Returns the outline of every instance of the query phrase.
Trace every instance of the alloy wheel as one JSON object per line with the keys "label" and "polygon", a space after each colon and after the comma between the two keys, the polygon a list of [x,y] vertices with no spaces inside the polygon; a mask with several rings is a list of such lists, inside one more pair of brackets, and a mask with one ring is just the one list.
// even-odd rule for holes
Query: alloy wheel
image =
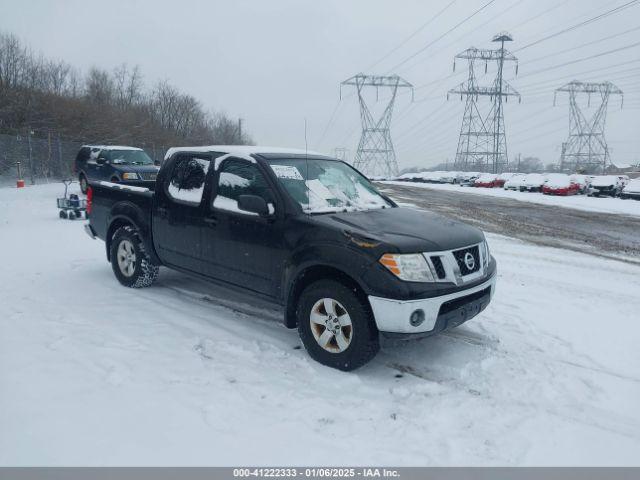
{"label": "alloy wheel", "polygon": [[353,328],[351,319],[346,309],[341,303],[334,299],[330,298],[322,298],[313,305],[310,315],[310,322],[311,330],[316,341],[324,350],[333,353],[342,353],[348,348],[351,342],[353,334]]}
{"label": "alloy wheel", "polygon": [[136,256],[133,244],[127,239],[121,241],[118,247],[117,254],[117,259],[119,268],[122,274],[127,277],[131,277],[135,273],[136,260]]}

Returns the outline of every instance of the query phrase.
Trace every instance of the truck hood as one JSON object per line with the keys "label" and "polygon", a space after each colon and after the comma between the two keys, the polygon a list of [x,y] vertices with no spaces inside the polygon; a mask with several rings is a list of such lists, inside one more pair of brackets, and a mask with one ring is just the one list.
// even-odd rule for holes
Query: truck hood
{"label": "truck hood", "polygon": [[408,253],[449,250],[459,248],[478,243],[484,240],[484,235],[480,230],[465,224],[434,213],[407,208],[389,208],[384,209],[313,216],[315,220],[330,227],[339,228],[349,233],[387,244],[398,249],[399,253]]}

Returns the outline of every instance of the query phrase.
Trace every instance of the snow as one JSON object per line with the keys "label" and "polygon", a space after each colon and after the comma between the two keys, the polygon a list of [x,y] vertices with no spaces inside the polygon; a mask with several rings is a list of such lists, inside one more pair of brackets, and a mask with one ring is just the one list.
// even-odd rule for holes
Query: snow
{"label": "snow", "polygon": [[136,147],[127,146],[111,145],[83,145],[82,148],[87,147],[92,149],[107,150],[107,151],[112,150],[125,150],[138,151],[142,151],[143,149]]}
{"label": "snow", "polygon": [[563,174],[549,174],[545,183],[546,186],[553,188],[565,188],[569,187],[571,183],[569,175]]}
{"label": "snow", "polygon": [[494,174],[483,173],[477,178],[476,183],[487,183],[495,181],[498,177],[498,175]]}
{"label": "snow", "polygon": [[[565,197],[552,196],[539,193],[522,192],[507,190],[500,188],[465,188],[457,185],[439,184],[429,184],[405,182],[386,181],[379,183],[386,184],[438,190],[446,190],[463,194],[486,195],[496,197],[501,197],[531,203],[576,209],[584,211],[640,216],[640,202],[626,201],[616,198],[596,198],[583,195],[576,195]],[[509,182],[515,180],[512,178]]]}
{"label": "snow", "polygon": [[523,185],[526,187],[530,187],[537,188],[543,185],[546,179],[545,175],[535,173],[531,173],[526,175],[523,181]]}
{"label": "snow", "polygon": [[218,195],[214,198],[213,205],[214,207],[223,210],[235,212],[250,215],[258,216],[258,214],[254,212],[250,212],[240,209],[236,200],[220,195]]}
{"label": "snow", "polygon": [[327,156],[320,153],[301,149],[261,146],[231,145],[211,145],[209,146],[181,147],[173,147],[168,149],[165,155],[165,161],[175,153],[180,152],[216,152],[225,153],[237,157],[244,158],[255,163],[255,160],[249,155],[265,153],[309,155],[320,156]]}
{"label": "snow", "polygon": [[614,186],[619,184],[621,180],[618,176],[608,175],[602,176],[596,176],[592,178],[591,185],[594,186]]}
{"label": "snow", "polygon": [[168,191],[171,196],[176,199],[195,204],[200,204],[204,190],[205,183],[204,182],[204,178],[208,172],[210,161],[207,159],[197,158],[193,158],[203,169],[204,174],[203,177],[203,182],[199,188],[184,189],[174,185],[173,181],[168,184]]}
{"label": "snow", "polygon": [[237,187],[241,188],[250,186],[250,181],[247,179],[232,173],[226,172],[222,172],[219,177],[219,184],[226,186],[233,187]]}
{"label": "snow", "polygon": [[628,184],[624,187],[623,192],[626,193],[640,193],[640,178],[630,180]]}
{"label": "snow", "polygon": [[278,310],[233,297],[228,291],[163,268],[155,286],[137,291],[119,286],[105,260],[104,243],[87,238],[80,221],[59,220],[54,204],[64,186],[51,184],[20,189],[0,187],[0,465],[306,465],[637,465],[640,448],[640,322],[640,266],[538,246],[495,235],[487,236],[499,266],[498,290],[490,307],[477,318],[444,335],[406,342],[384,341],[379,355],[367,366],[347,374],[315,364],[301,348],[296,331],[283,328]]}

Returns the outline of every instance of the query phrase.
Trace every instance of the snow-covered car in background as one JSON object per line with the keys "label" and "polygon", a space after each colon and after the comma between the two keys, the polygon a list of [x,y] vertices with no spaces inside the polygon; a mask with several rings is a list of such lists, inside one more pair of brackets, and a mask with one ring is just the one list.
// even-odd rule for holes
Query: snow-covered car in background
{"label": "snow-covered car in background", "polygon": [[408,172],[398,176],[395,180],[398,181],[414,181],[418,178],[419,174],[418,172]]}
{"label": "snow-covered car in background", "polygon": [[452,184],[457,183],[457,172],[450,172],[446,171],[444,172],[438,172],[439,174],[437,178],[437,182],[442,183]]}
{"label": "snow-covered car in background", "polygon": [[496,179],[495,184],[496,182],[496,187],[502,188],[506,182],[508,180],[514,176],[514,175],[518,175],[516,173],[506,172],[505,173],[499,174]]}
{"label": "snow-covered car in background", "polygon": [[629,180],[629,177],[625,175],[604,175],[600,176],[595,176],[592,181],[589,190],[589,195],[598,197],[601,196],[606,196],[615,197],[620,195],[626,184]]}
{"label": "snow-covered car in background", "polygon": [[457,183],[461,186],[473,186],[475,181],[481,174],[480,172],[461,172],[457,174],[455,183]]}
{"label": "snow-covered car in background", "polygon": [[549,195],[557,195],[564,196],[577,194],[580,190],[580,186],[577,184],[572,182],[568,174],[564,174],[557,173],[553,174],[549,174],[542,188],[542,193]]}
{"label": "snow-covered car in background", "polygon": [[484,173],[477,178],[474,183],[474,187],[494,188],[498,185],[496,183],[498,175],[488,173]]}
{"label": "snow-covered car in background", "polygon": [[503,186],[504,190],[510,190],[519,191],[523,188],[526,175],[524,174],[516,173],[507,180],[505,182]]}
{"label": "snow-covered car in background", "polygon": [[580,188],[578,193],[583,194],[587,194],[591,182],[591,178],[589,176],[580,174],[573,174],[569,176],[571,183],[575,184]]}
{"label": "snow-covered car in background", "polygon": [[523,181],[520,191],[537,192],[541,192],[544,184],[546,180],[546,176],[542,174],[536,173],[527,174]]}
{"label": "snow-covered car in background", "polygon": [[640,200],[640,177],[635,179],[631,180],[626,184],[621,193],[620,197],[624,199],[633,199]]}

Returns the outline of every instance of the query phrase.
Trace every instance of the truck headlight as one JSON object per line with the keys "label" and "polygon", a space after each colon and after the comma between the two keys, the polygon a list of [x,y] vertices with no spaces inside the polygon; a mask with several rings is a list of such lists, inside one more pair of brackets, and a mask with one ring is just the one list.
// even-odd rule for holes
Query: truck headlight
{"label": "truck headlight", "polygon": [[434,282],[435,280],[426,260],[422,254],[385,254],[378,260],[382,265],[386,267],[389,271],[402,280],[406,281],[421,282]]}
{"label": "truck headlight", "polygon": [[140,179],[138,173],[132,172],[122,173],[122,178],[125,180],[136,180]]}

